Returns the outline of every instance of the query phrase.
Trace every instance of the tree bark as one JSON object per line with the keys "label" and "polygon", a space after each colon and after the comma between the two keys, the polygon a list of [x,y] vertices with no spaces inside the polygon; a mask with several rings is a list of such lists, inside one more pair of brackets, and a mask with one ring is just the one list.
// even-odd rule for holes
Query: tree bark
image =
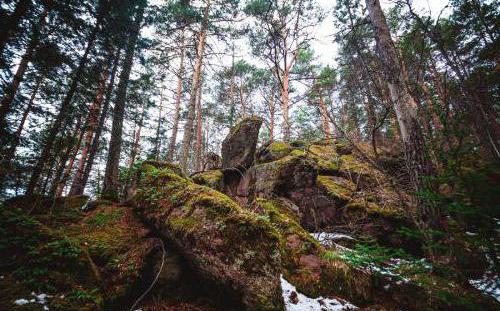
{"label": "tree bark", "polygon": [[106,82],[109,74],[108,68],[104,68],[100,74],[97,91],[94,99],[89,109],[89,113],[87,117],[86,126],[83,144],[82,149],[73,181],[69,193],[71,196],[75,192],[77,185],[81,180],[92,142],[92,140],[97,128],[99,116],[106,89]]}
{"label": "tree bark", "polygon": [[[79,124],[77,124],[76,131],[79,131],[78,139],[76,143],[73,148],[70,148],[72,155],[69,162],[64,171],[63,177],[54,184],[57,184],[54,195],[56,197],[61,197],[67,182],[70,177],[76,158],[80,149],[83,138],[85,133],[85,129],[88,124],[84,124],[84,126],[79,130]],[[86,119],[88,120],[89,115]]]}
{"label": "tree bark", "polygon": [[326,139],[330,139],[332,136],[332,132],[330,124],[328,117],[328,112],[323,96],[321,89],[318,90],[319,98],[319,102],[320,114],[322,122],[323,131]]}
{"label": "tree bark", "polygon": [[128,39],[127,48],[118,86],[113,118],[110,144],[103,189],[103,197],[109,198],[114,200],[118,199],[120,186],[119,183],[119,165],[122,143],[123,121],[124,118],[128,84],[133,63],[137,40],[139,36],[145,8],[145,4],[141,4],[137,9],[135,21]]}
{"label": "tree bark", "polygon": [[90,53],[94,46],[100,27],[102,17],[98,18],[97,22],[89,37],[86,48],[73,75],[73,77],[68,92],[60,106],[59,111],[49,131],[40,155],[34,168],[28,185],[26,191],[26,195],[32,195],[34,192],[39,180],[42,171],[51,152],[54,143],[63,123],[68,117],[72,108],[71,103],[83,74]]}
{"label": "tree bark", "polygon": [[41,84],[43,80],[43,76],[40,76],[37,80],[30,97],[30,99],[24,111],[20,122],[16,131],[14,135],[14,139],[9,148],[2,154],[2,158],[4,159],[4,163],[1,163],[2,167],[0,169],[0,189],[2,189],[6,177],[10,172],[12,168],[12,160],[15,156],[16,150],[20,142],[21,134],[24,129],[27,118],[32,109],[33,104]]}
{"label": "tree bark", "polygon": [[84,171],[80,179],[74,179],[70,193],[70,194],[75,195],[79,195],[83,194],[86,185],[92,169],[95,157],[99,148],[101,135],[103,131],[105,122],[107,117],[112,96],[120,57],[120,50],[118,50],[115,55],[112,67],[111,76],[106,92],[105,99],[99,120],[93,140],[86,163]]}
{"label": "tree bark", "polygon": [[180,114],[180,106],[182,95],[185,66],[184,62],[186,46],[185,41],[185,33],[183,29],[181,36],[180,49],[180,62],[177,80],[177,86],[175,102],[175,109],[174,113],[172,133],[168,148],[167,155],[167,161],[173,161],[175,150],[176,143],[179,124]]}
{"label": "tree bark", "polygon": [[159,157],[161,146],[161,140],[162,122],[163,102],[163,91],[160,91],[160,98],[158,115],[158,119],[156,131],[155,140],[154,155],[154,159],[158,161]]}
{"label": "tree bark", "polygon": [[195,171],[200,171],[202,166],[202,111],[201,101],[202,95],[202,85],[199,86],[197,97],[197,120],[196,133],[195,156]]}
{"label": "tree bark", "polygon": [[4,135],[8,132],[7,127],[7,122],[6,118],[11,109],[12,103],[23,79],[29,63],[32,60],[33,54],[40,41],[40,33],[45,24],[48,11],[44,10],[41,14],[38,22],[33,25],[32,30],[32,35],[27,46],[24,54],[21,59],[16,72],[10,84],[6,87],[5,92],[0,102],[0,135]]}
{"label": "tree bark", "polygon": [[200,31],[197,49],[197,58],[193,74],[192,83],[188,108],[188,114],[183,135],[183,140],[180,163],[183,170],[187,172],[189,153],[192,137],[192,133],[195,115],[196,101],[196,95],[200,86],[200,80],[207,34],[209,22],[209,15],[211,3],[211,0],[207,0],[202,24]]}
{"label": "tree bark", "polygon": [[[383,12],[381,8],[379,0],[366,0],[366,4],[369,12],[371,22],[374,29],[378,52],[382,63],[385,76],[389,88],[390,94],[400,129],[405,151],[406,165],[410,180],[413,190],[417,193],[423,189],[423,184],[422,177],[432,174],[432,165],[426,160],[424,140],[418,118],[417,109],[417,104],[410,94],[407,82],[404,77],[402,62],[398,57],[397,50],[391,37],[389,29]],[[429,206],[417,200],[420,210],[421,219],[426,223],[437,224],[438,218],[437,211],[429,209]]]}

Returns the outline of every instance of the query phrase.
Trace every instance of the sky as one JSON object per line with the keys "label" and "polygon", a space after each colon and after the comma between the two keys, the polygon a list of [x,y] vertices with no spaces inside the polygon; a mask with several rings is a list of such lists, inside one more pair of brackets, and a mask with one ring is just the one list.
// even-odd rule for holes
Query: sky
{"label": "sky", "polygon": [[[332,13],[335,7],[335,0],[316,0],[328,15],[316,29],[316,39],[312,46],[317,53],[318,59],[323,65],[332,64],[336,56],[337,48],[333,42],[333,37],[335,30],[332,26],[333,24],[333,18]],[[436,18],[447,5],[449,1],[447,0],[413,0],[413,4],[416,11],[425,15],[430,15]],[[381,0],[381,4],[384,10],[388,10],[394,6],[395,0]]]}

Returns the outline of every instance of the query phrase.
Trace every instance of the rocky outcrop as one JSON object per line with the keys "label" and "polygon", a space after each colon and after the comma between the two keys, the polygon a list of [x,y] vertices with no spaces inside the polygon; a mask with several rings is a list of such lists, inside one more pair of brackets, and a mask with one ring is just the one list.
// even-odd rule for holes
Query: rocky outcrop
{"label": "rocky outcrop", "polygon": [[232,169],[239,170],[243,172],[253,164],[257,143],[260,128],[263,121],[260,117],[247,117],[240,121],[236,126],[232,128],[227,136],[222,143],[222,147],[221,151],[222,157],[222,167],[225,169]]}
{"label": "rocky outcrop", "polygon": [[268,223],[254,214],[243,209],[225,195],[208,188],[194,184],[163,165],[148,163],[142,168],[142,177],[133,203],[136,211],[146,223],[155,228],[163,238],[173,243],[201,278],[226,293],[226,303],[231,304],[233,308],[245,310],[283,310],[279,276],[280,258],[277,233]]}

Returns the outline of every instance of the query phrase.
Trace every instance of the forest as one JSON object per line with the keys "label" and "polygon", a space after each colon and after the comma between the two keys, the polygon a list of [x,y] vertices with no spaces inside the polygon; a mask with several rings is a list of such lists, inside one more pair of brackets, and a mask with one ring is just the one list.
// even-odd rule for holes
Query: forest
{"label": "forest", "polygon": [[500,2],[496,0],[0,0],[0,310],[260,311],[423,310],[500,310]]}

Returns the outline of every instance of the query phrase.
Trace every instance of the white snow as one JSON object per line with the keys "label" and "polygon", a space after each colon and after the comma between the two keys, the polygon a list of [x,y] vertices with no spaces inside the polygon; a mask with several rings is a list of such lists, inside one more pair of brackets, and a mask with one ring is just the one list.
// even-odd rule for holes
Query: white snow
{"label": "white snow", "polygon": [[45,305],[48,303],[47,298],[53,297],[44,293],[37,294],[33,291],[31,294],[33,298],[29,299],[21,298],[14,301],[15,305],[24,305],[32,303],[37,303],[43,305],[43,310],[49,310],[48,306]]}
{"label": "white snow", "polygon": [[494,263],[492,259],[487,255],[486,256],[487,260],[489,264],[489,268],[481,278],[477,279],[470,279],[469,282],[470,284],[479,290],[493,297],[500,302],[500,277],[494,270]]}
{"label": "white snow", "polygon": [[26,299],[22,298],[21,299],[17,299],[16,301],[13,302],[17,305],[25,305],[29,303],[30,302]]}
{"label": "white snow", "polygon": [[[308,297],[298,292],[296,288],[282,277],[281,278],[281,285],[283,293],[283,297],[285,302],[285,306],[287,311],[338,311],[357,310],[358,308],[348,302],[336,299],[324,298],[323,297],[313,298]],[[296,295],[295,304],[291,297],[295,296],[294,292]]]}
{"label": "white snow", "polygon": [[355,240],[353,237],[343,233],[333,232],[332,233],[326,232],[318,232],[314,233],[310,233],[322,246],[327,247],[334,247],[340,250],[344,249],[348,249],[336,243],[336,241],[343,240]]}

